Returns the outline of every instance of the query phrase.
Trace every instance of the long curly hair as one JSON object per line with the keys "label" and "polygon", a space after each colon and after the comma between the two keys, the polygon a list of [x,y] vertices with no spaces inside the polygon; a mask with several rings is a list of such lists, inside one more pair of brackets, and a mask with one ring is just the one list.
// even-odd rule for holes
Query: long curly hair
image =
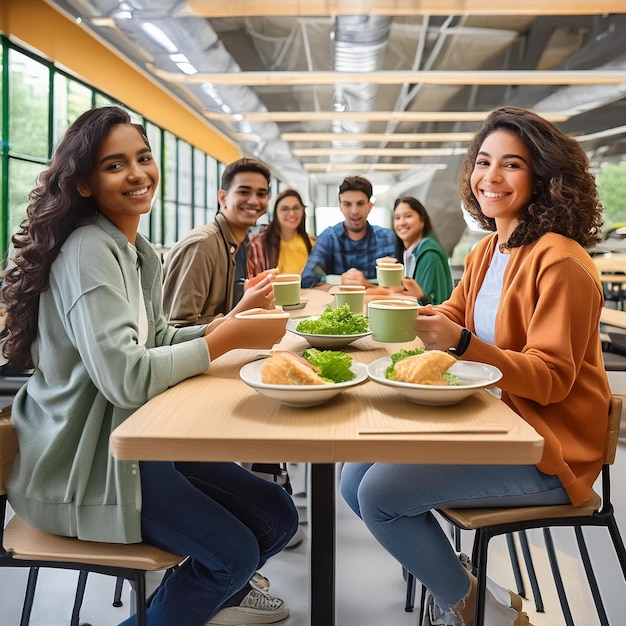
{"label": "long curly hair", "polygon": [[532,243],[548,232],[558,233],[573,239],[587,249],[601,239],[602,217],[603,208],[600,201],[594,175],[590,172],[588,157],[578,142],[568,137],[554,125],[532,111],[520,108],[507,106],[492,111],[486,119],[483,126],[472,140],[460,172],[459,181],[460,195],[465,208],[485,230],[496,231],[496,221],[484,215],[471,189],[470,180],[478,152],[486,137],[495,131],[504,129],[517,135],[528,148],[532,156],[533,182],[533,194],[530,202],[521,212],[519,224],[504,245],[509,249]]}
{"label": "long curly hair", "polygon": [[[78,227],[94,221],[97,214],[97,206],[91,197],[83,198],[76,188],[94,169],[99,148],[113,126],[132,123],[129,114],[119,107],[107,106],[86,111],[71,124],[55,151],[48,168],[38,176],[37,185],[30,193],[25,218],[12,238],[14,254],[4,276],[0,297],[7,309],[5,329],[0,336],[6,338],[2,352],[11,365],[22,370],[33,368],[31,347],[37,336],[40,294],[49,288],[49,278],[51,266],[69,235]],[[148,145],[148,139],[142,125],[133,124],[139,131]]]}
{"label": "long curly hair", "polygon": [[[277,197],[274,206],[272,219],[267,227],[263,232],[264,246],[270,267],[277,267],[280,244],[280,223],[278,217],[278,206],[286,197],[294,197],[301,206],[305,208],[301,195],[295,189],[284,189]],[[303,240],[307,249],[308,254],[311,250],[311,242],[308,234],[306,230],[306,223],[305,214],[303,210],[301,222],[297,226],[297,233]]]}

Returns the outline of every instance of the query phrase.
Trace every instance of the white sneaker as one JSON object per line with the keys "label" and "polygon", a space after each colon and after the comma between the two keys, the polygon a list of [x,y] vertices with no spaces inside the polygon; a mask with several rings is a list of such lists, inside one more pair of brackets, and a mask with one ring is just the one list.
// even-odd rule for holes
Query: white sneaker
{"label": "white sneaker", "polygon": [[258,571],[252,576],[248,584],[254,589],[263,593],[268,594],[270,587],[270,581]]}
{"label": "white sneaker", "polygon": [[289,614],[289,610],[286,604],[279,598],[252,589],[244,598],[239,606],[235,606],[224,608],[207,622],[206,626],[252,626],[277,623],[287,618]]}
{"label": "white sneaker", "polygon": [[444,612],[440,608],[435,602],[433,596],[427,591],[425,598],[425,603],[422,622],[421,626],[465,626],[464,622],[455,612],[451,610]]}

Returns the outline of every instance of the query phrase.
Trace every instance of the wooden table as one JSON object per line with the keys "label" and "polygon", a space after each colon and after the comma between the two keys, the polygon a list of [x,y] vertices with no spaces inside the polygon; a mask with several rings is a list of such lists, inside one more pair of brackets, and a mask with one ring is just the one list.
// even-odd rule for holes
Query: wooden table
{"label": "wooden table", "polygon": [[[290,408],[260,395],[240,380],[239,370],[243,364],[262,356],[262,352],[236,350],[216,359],[207,373],[186,380],[149,401],[112,433],[111,452],[116,458],[130,460],[171,460],[265,462],[310,462],[311,588],[311,626],[333,626],[334,618],[335,464],[344,461],[367,461],[413,463],[463,463],[524,464],[539,462],[543,448],[543,439],[508,407],[486,391],[481,391],[454,407],[429,407],[409,403],[398,396],[392,389],[370,381],[346,391],[324,405],[307,408]],[[410,344],[380,344],[368,337],[359,340],[346,349],[356,360],[367,363]],[[309,302],[305,310],[291,313],[295,316],[317,313],[332,298],[328,293],[308,289]],[[279,347],[298,352],[307,348],[306,341],[288,332]]]}
{"label": "wooden table", "polygon": [[600,273],[622,273],[626,272],[626,254],[616,253],[603,256],[594,256],[593,260],[597,268]]}
{"label": "wooden table", "polygon": [[600,322],[607,325],[614,326],[619,328],[626,329],[626,311],[611,308],[604,306],[601,312]]}

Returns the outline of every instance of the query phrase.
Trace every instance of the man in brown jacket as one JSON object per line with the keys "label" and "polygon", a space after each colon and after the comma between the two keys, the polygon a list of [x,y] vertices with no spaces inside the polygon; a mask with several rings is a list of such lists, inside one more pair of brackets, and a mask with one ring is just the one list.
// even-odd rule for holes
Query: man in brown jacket
{"label": "man in brown jacket", "polygon": [[224,170],[218,195],[219,209],[214,222],[195,228],[173,246],[167,256],[163,289],[165,314],[170,324],[180,326],[213,322],[216,317],[225,315],[230,312],[256,307],[267,308],[273,306],[273,293],[268,278],[247,290],[240,302],[235,305],[234,298],[235,286],[236,256],[249,228],[255,225],[258,219],[267,212],[270,190],[270,172],[266,166],[254,159],[242,158],[232,163]]}

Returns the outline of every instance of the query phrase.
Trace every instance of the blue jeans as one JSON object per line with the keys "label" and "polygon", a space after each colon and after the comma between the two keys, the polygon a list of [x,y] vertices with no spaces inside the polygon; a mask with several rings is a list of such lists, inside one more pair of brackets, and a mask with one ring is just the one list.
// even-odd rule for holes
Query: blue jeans
{"label": "blue jeans", "polygon": [[438,605],[446,611],[465,598],[469,591],[469,580],[446,534],[430,510],[437,508],[490,507],[558,504],[569,503],[569,498],[559,479],[542,473],[534,466],[451,465],[418,465],[355,463],[345,463],[341,476],[341,493],[346,502],[363,521],[379,543],[409,571],[428,588]]}
{"label": "blue jeans", "polygon": [[[173,553],[190,557],[161,584],[152,596],[147,613],[149,626],[170,626],[177,624],[188,626],[202,626],[221,609],[233,603],[228,600],[244,588],[254,573],[268,558],[281,551],[298,528],[298,514],[291,498],[283,488],[256,476],[234,463],[201,463],[141,462],[140,466],[142,491],[141,518],[143,540]],[[120,626],[131,626],[137,623],[133,615]]]}

